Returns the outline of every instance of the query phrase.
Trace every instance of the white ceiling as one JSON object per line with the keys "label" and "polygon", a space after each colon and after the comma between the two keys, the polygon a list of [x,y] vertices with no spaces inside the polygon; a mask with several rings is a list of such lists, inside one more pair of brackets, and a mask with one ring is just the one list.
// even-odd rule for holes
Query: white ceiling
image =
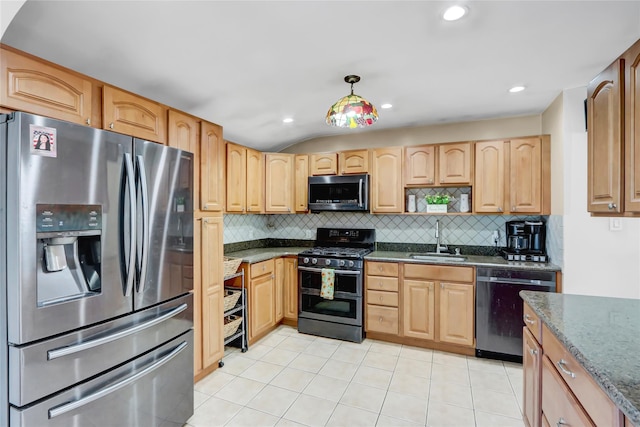
{"label": "white ceiling", "polygon": [[[17,13],[0,39],[3,43],[224,126],[224,138],[265,151],[275,151],[313,137],[400,127],[541,113],[564,89],[583,86],[640,37],[640,1],[463,1],[470,13],[458,22],[444,22],[440,16],[451,1],[41,1],[28,0]],[[356,73],[363,78],[353,89],[378,107],[380,119],[368,129],[346,130],[329,127],[324,121],[329,106],[350,91],[342,77]],[[519,83],[529,88],[518,94],[507,93],[508,88]],[[388,111],[379,108],[383,102],[395,106]],[[283,117],[293,117],[294,123],[282,124]]]}

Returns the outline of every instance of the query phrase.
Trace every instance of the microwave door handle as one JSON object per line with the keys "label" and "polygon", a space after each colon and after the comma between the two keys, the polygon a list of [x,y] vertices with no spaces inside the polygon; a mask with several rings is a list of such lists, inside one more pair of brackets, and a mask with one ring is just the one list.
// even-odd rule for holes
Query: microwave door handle
{"label": "microwave door handle", "polygon": [[130,225],[129,234],[129,257],[126,268],[126,275],[125,296],[129,296],[131,295],[135,274],[136,248],[135,250],[136,238],[136,209],[135,186],[135,177],[132,158],[130,153],[124,153],[125,167],[128,193],[129,195],[129,221]]}
{"label": "microwave door handle", "polygon": [[361,209],[363,206],[362,198],[363,184],[363,180],[361,177],[359,180],[359,196],[358,205]]}
{"label": "microwave door handle", "polygon": [[146,179],[146,171],[143,156],[141,155],[137,155],[138,174],[141,188],[141,202],[143,213],[142,220],[143,224],[142,235],[142,241],[139,248],[141,254],[139,268],[140,273],[137,293],[143,293],[145,286],[148,259],[149,245],[149,208],[148,191]]}

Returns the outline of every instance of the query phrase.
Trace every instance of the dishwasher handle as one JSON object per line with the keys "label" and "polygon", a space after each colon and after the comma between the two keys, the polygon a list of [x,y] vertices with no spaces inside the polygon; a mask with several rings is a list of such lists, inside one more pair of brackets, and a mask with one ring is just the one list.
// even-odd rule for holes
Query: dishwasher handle
{"label": "dishwasher handle", "polygon": [[488,276],[478,276],[476,280],[478,284],[479,283],[493,283],[497,284],[518,285],[526,285],[546,287],[551,287],[555,288],[557,282],[553,281],[548,281],[533,279],[506,278]]}

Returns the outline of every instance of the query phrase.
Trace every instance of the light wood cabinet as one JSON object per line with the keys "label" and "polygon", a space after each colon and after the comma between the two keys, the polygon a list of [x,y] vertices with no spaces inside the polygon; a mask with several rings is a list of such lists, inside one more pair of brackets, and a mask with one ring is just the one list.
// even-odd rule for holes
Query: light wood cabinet
{"label": "light wood cabinet", "polygon": [[369,151],[366,149],[362,150],[356,150],[342,151],[338,153],[338,164],[341,175],[350,174],[365,174],[369,172]]}
{"label": "light wood cabinet", "polygon": [[406,147],[404,155],[405,159],[405,169],[404,174],[405,178],[404,185],[422,185],[427,186],[436,184],[436,144]]}
{"label": "light wood cabinet", "polygon": [[58,66],[8,50],[3,47],[0,51],[0,105],[7,108],[31,113],[85,125],[92,125],[92,83],[89,79]]}
{"label": "light wood cabinet", "polygon": [[275,264],[275,288],[274,301],[275,319],[275,323],[279,323],[284,317],[284,305],[285,273],[286,275],[285,269],[284,258],[278,258],[274,260]]}
{"label": "light wood cabinet", "polygon": [[203,211],[216,212],[223,212],[225,205],[225,162],[226,156],[225,143],[223,139],[223,130],[221,126],[204,121],[201,122],[200,139],[200,202],[197,206]]}
{"label": "light wood cabinet", "polygon": [[438,145],[438,181],[439,185],[470,185],[472,177],[472,157],[473,153],[471,141],[470,142],[456,143],[442,144]]}
{"label": "light wood cabinet", "polygon": [[365,330],[368,332],[376,332],[395,335],[399,334],[399,313],[398,304],[399,300],[398,275],[399,272],[397,263],[374,262],[366,262],[365,267],[366,271],[365,284],[366,291],[365,296]]}
{"label": "light wood cabinet", "polygon": [[164,144],[167,142],[167,107],[155,102],[110,86],[106,85],[103,88],[103,128],[139,138]]}
{"label": "light wood cabinet", "polygon": [[310,166],[311,176],[328,175],[336,175],[338,171],[338,158],[337,153],[316,153],[310,155]]}
{"label": "light wood cabinet", "polygon": [[375,214],[382,213],[402,213],[404,210],[404,192],[402,182],[402,173],[403,151],[402,147],[372,149],[371,162],[372,160],[371,171],[370,187],[371,212]]}
{"label": "light wood cabinet", "polygon": [[293,154],[267,153],[265,156],[265,213],[276,213],[285,214],[294,212],[293,200],[294,198],[294,163],[295,157]]}
{"label": "light wood cabinet", "polygon": [[625,186],[626,190],[625,201],[625,212],[640,213],[640,41],[632,46],[623,56],[625,67],[624,71],[625,77],[625,92],[624,97],[625,107]]}
{"label": "light wood cabinet", "polygon": [[202,375],[203,365],[203,357],[202,344],[203,340],[202,327],[202,285],[203,281],[202,262],[202,237],[203,223],[202,218],[194,218],[193,241],[193,267],[194,271],[193,280],[193,318],[194,340],[194,376],[197,380]]}
{"label": "light wood cabinet", "polygon": [[192,153],[193,159],[190,166],[192,171],[193,207],[196,211],[200,205],[200,150],[198,149],[199,143],[200,124],[198,119],[192,116],[173,110],[169,110],[168,117],[168,137],[167,141],[169,146]]}
{"label": "light wood cabinet", "polygon": [[251,265],[251,277],[248,290],[249,310],[249,344],[270,330],[275,324],[275,277],[274,273],[275,267],[275,261],[272,259]]}
{"label": "light wood cabinet", "polygon": [[247,148],[246,163],[246,186],[247,184],[246,193],[246,208],[249,213],[264,213],[264,158],[262,153],[254,149]]}
{"label": "light wood cabinet", "polygon": [[550,183],[551,176],[550,167],[550,140],[548,135],[527,138],[519,138],[508,141],[484,141],[475,143],[475,178],[473,190],[474,213],[546,214],[550,214],[550,196],[551,192]]}
{"label": "light wood cabinet", "polygon": [[228,142],[226,144],[226,212],[239,212],[241,213],[246,211],[246,190],[247,184],[246,161],[247,151],[245,147]]}
{"label": "light wood cabinet", "polygon": [[284,258],[284,318],[297,324],[298,312],[298,262],[297,258]]}
{"label": "light wood cabinet", "polygon": [[224,311],[223,290],[223,220],[221,215],[217,217],[205,217],[201,219],[201,237],[202,241],[200,265],[202,269],[202,365],[205,370],[221,360],[224,353],[223,336],[223,315]]}
{"label": "light wood cabinet", "polygon": [[403,336],[468,347],[473,347],[475,343],[474,337],[475,325],[475,303],[474,269],[470,267],[461,267],[419,264],[404,264],[404,269],[402,289],[404,293],[402,310],[403,314]]}
{"label": "light wood cabinet", "polygon": [[309,165],[309,155],[295,155],[295,168],[294,187],[295,185],[294,194],[294,208],[296,212],[303,213],[308,212],[308,187]]}
{"label": "light wood cabinet", "polygon": [[541,347],[538,342],[526,326],[523,329],[523,420],[527,427],[536,427],[540,426],[541,418],[541,364],[542,354]]}

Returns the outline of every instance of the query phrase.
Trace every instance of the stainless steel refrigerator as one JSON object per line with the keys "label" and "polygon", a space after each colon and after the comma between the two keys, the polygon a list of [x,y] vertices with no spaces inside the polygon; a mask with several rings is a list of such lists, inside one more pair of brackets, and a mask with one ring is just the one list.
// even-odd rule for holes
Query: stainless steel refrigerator
{"label": "stainless steel refrigerator", "polygon": [[124,135],[23,113],[0,115],[0,392],[0,426],[181,426],[193,414],[193,339],[192,282],[181,272],[192,267],[193,223],[193,154]]}

